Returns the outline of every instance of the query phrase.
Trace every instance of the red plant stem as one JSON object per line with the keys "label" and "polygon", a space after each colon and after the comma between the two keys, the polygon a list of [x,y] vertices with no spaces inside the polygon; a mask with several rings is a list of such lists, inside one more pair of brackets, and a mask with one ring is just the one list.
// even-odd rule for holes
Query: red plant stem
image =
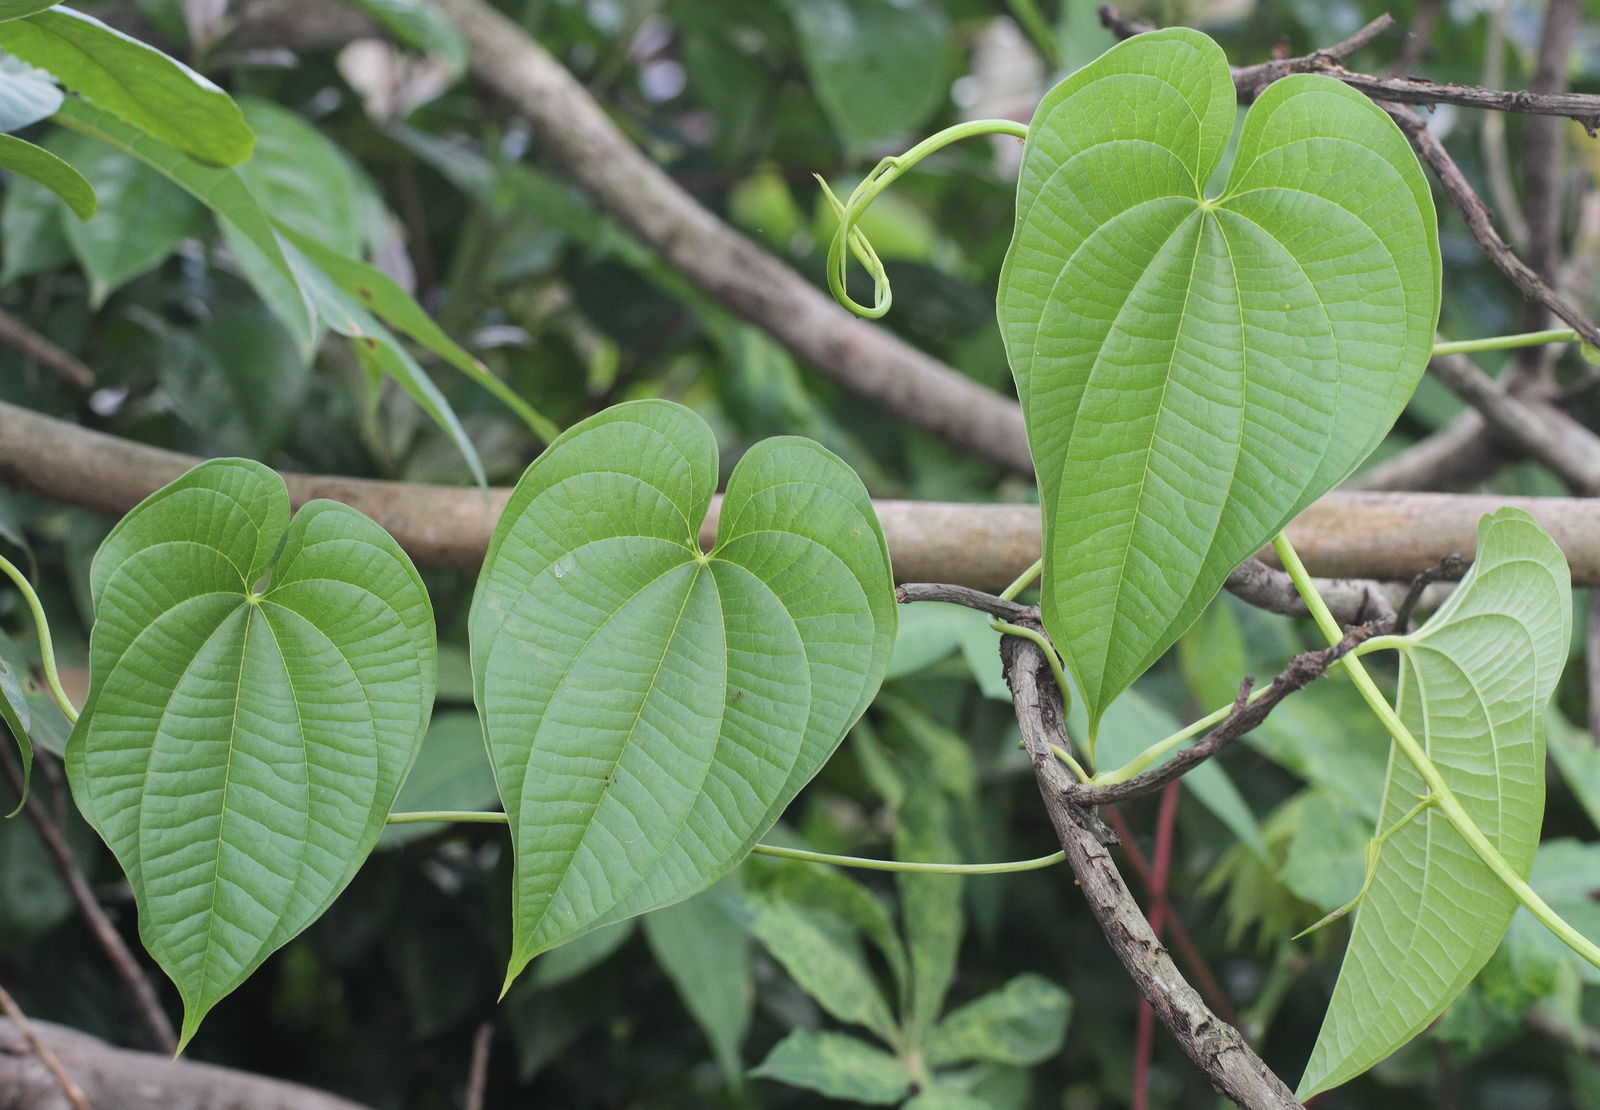
{"label": "red plant stem", "polygon": [[[1171,933],[1171,945],[1187,967],[1197,988],[1216,1015],[1236,1029],[1240,1024],[1226,994],[1192,939],[1181,918],[1172,913],[1167,923]],[[1153,876],[1149,863],[1134,841],[1131,829],[1114,806],[1106,806],[1100,811],[1103,817],[1117,835],[1130,870],[1147,893],[1154,890]]]}
{"label": "red plant stem", "polygon": [[[1151,891],[1152,903],[1146,915],[1158,941],[1162,936],[1168,913],[1168,893],[1174,827],[1180,788],[1179,780],[1174,780],[1163,788],[1158,809]],[[1150,1072],[1153,1053],[1154,1013],[1148,1001],[1141,999],[1138,1010],[1134,1067],[1132,1081],[1132,1110],[1148,1110]]]}

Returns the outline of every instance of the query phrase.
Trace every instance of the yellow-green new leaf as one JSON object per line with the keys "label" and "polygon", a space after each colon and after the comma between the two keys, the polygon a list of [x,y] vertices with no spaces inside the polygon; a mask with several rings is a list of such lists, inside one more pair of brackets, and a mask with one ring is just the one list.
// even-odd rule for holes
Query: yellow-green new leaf
{"label": "yellow-green new leaf", "polygon": [[[1566,660],[1571,630],[1571,582],[1561,549],[1526,513],[1508,507],[1481,520],[1476,560],[1462,584],[1426,625],[1401,640],[1399,714],[1477,826],[1520,875],[1527,876],[1538,845],[1544,805],[1543,717]],[[1444,1010],[1493,955],[1519,903],[1436,807],[1400,822],[1429,791],[1413,765],[1397,748],[1392,753],[1378,830],[1391,832],[1379,850],[1370,886],[1360,905],[1333,999],[1298,1091],[1302,1099],[1354,1078],[1408,1041]]]}
{"label": "yellow-green new leaf", "polygon": [[1232,568],[1271,539],[1298,512],[1340,481],[1377,445],[1404,407],[1429,357],[1440,297],[1440,262],[1432,201],[1419,165],[1398,128],[1365,97],[1329,77],[1298,74],[1272,84],[1248,112],[1228,181],[1216,198],[1204,193],[1234,130],[1236,93],[1222,49],[1200,32],[1175,29],[1135,36],[1071,76],[1046,95],[1030,125],[1018,188],[1016,231],[1002,273],[997,306],[1039,480],[1044,528],[1043,618],[1085,697],[1092,736],[1105,707],[1192,624]]}
{"label": "yellow-green new leaf", "polygon": [[718,480],[717,445],[702,419],[669,401],[642,401],[616,406],[566,431],[518,482],[491,540],[469,620],[475,690],[515,848],[513,947],[508,979],[540,952],[601,925],[680,900],[709,885],[736,864],[822,764],[874,695],[892,650],[895,616],[887,549],[868,496],[855,474],[825,449],[795,437],[767,440],[749,451],[729,478],[716,548],[703,556],[696,540]]}
{"label": "yellow-green new leaf", "polygon": [[322,914],[371,850],[419,746],[433,698],[436,648],[431,608],[419,576],[396,542],[369,518],[335,501],[312,501],[293,517],[283,480],[259,463],[233,459],[204,463],[143,501],[111,532],[94,559],[90,585],[95,608],[89,698],[68,743],[67,769],[78,807],[115,853],[133,887],[144,945],[177,985],[185,1006],[182,1039],[186,1043],[207,1011],[271,954]]}

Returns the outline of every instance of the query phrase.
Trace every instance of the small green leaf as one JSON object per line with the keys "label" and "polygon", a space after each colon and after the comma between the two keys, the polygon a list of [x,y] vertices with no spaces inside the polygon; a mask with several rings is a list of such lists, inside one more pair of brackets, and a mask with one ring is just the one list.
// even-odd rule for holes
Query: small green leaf
{"label": "small green leaf", "polygon": [[96,212],[97,202],[94,190],[83,176],[67,162],[34,144],[8,135],[0,135],[0,167],[30,179],[52,191],[69,205],[80,220],[88,220]]}
{"label": "small green leaf", "polygon": [[850,153],[859,153],[878,142],[895,137],[921,125],[949,94],[946,60],[948,23],[939,7],[924,0],[784,0],[783,6],[796,27],[807,71],[819,102]]}
{"label": "small green leaf", "polygon": [[826,911],[797,905],[771,895],[747,895],[747,928],[806,993],[835,1019],[868,1028],[887,1043],[895,1043],[899,1037],[887,1001],[863,958],[854,933],[839,918]]}
{"label": "small green leaf", "polygon": [[236,170],[205,165],[140,132],[117,117],[82,101],[67,101],[56,118],[65,125],[126,151],[173,181],[222,219],[226,226],[260,255],[260,270],[270,269],[281,281],[285,296],[267,299],[284,323],[306,346],[317,334],[315,316],[273,229],[272,223]]}
{"label": "small green leaf", "polygon": [[980,1060],[1022,1066],[1037,1065],[1057,1053],[1064,1039],[1072,1001],[1056,984],[1034,974],[1022,974],[1001,987],[944,1016],[922,1047],[926,1065],[936,1068]]}
{"label": "small green leaf", "polygon": [[889,910],[873,892],[841,870],[827,864],[753,857],[741,872],[762,889],[791,904],[824,910],[859,931],[878,948],[902,994],[909,998],[910,981],[908,956]]}
{"label": "small green leaf", "polygon": [[255,137],[231,98],[209,80],[157,50],[77,11],[58,8],[0,24],[0,46],[28,63],[50,72],[64,85],[154,139],[209,165],[236,165],[249,158]]}
{"label": "small green leaf", "polygon": [[[1544,756],[1540,723],[1567,657],[1571,625],[1571,579],[1561,549],[1525,512],[1508,508],[1482,518],[1476,560],[1460,586],[1424,626],[1403,639],[1398,712],[1478,827],[1518,873],[1527,874],[1538,846],[1544,803]],[[1370,887],[1361,904],[1328,1012],[1299,1089],[1302,1098],[1337,1085],[1365,1071],[1416,1035],[1453,1000],[1494,953],[1518,905],[1515,896],[1493,874],[1437,808],[1427,810],[1389,835],[1378,855]],[[1397,749],[1392,754],[1378,830],[1389,831],[1428,791],[1415,768]]]}
{"label": "small green leaf", "polygon": [[741,1046],[750,1023],[755,994],[748,941],[728,904],[737,892],[720,885],[687,900],[654,911],[642,918],[643,930],[658,964],[672,981],[690,1014],[706,1035],[730,1085],[738,1086],[742,1079]]}
{"label": "small green leaf", "polygon": [[830,1098],[880,1105],[895,1104],[905,1096],[910,1084],[910,1077],[903,1062],[882,1050],[848,1035],[828,1031],[816,1032],[798,1029],[788,1034],[750,1075],[773,1080],[815,1091]]}
{"label": "small green leaf", "polygon": [[[60,199],[55,193],[27,178],[19,178],[9,183],[0,202],[0,244],[4,257],[0,272],[0,282],[6,283],[69,263],[72,259],[71,248],[66,239]],[[46,137],[44,147],[59,155],[72,137],[69,133],[57,131]]]}
{"label": "small green leaf", "polygon": [[292,518],[284,482],[264,466],[245,459],[204,463],[143,501],[107,536],[92,565],[91,588],[95,609],[89,697],[68,744],[67,771],[78,807],[116,854],[134,891],[143,943],[177,985],[186,1007],[181,1040],[187,1042],[208,1010],[329,905],[374,846],[401,782],[416,756],[433,695],[435,643],[431,606],[417,573],[395,541],[371,520],[343,504],[312,500]]}
{"label": "small green leaf", "polygon": [[425,348],[434,352],[513,410],[533,432],[549,443],[559,435],[560,429],[531,406],[451,338],[437,324],[397,282],[374,267],[336,251],[286,225],[281,228],[286,237],[348,297]]}
{"label": "small green leaf", "polygon": [[[908,1041],[920,1044],[943,1008],[944,998],[955,972],[958,953],[965,926],[961,897],[963,881],[959,875],[900,873],[895,875],[910,961],[911,977],[910,1006],[905,1018]],[[934,784],[925,780],[912,790],[897,817],[895,857],[904,861],[960,861],[960,855],[948,833],[949,802]]]}
{"label": "small green leaf", "polygon": [[1295,75],[1270,85],[1246,116],[1228,184],[1216,199],[1203,194],[1233,132],[1236,94],[1222,49],[1199,32],[1172,28],[1121,43],[1047,93],[1030,126],[1018,188],[1017,227],[1001,276],[998,311],[1038,473],[1044,526],[1043,619],[1086,699],[1092,737],[1107,706],[1193,622],[1232,569],[1347,474],[1377,445],[1403,409],[1429,358],[1440,297],[1440,260],[1432,199],[1416,158],[1394,123],[1364,96],[1327,76]]}
{"label": "small green leaf", "polygon": [[284,241],[282,247],[293,264],[298,286],[308,294],[317,317],[330,329],[351,339],[356,356],[376,381],[381,376],[392,377],[456,446],[480,488],[488,487],[480,456],[447,398],[399,340],[324,271],[297,248]]}
{"label": "small green leaf", "polygon": [[683,899],[731,870],[825,761],[875,693],[892,646],[895,615],[886,547],[869,498],[854,473],[816,444],[792,438],[768,440],[749,450],[728,481],[717,546],[702,556],[696,538],[717,481],[717,444],[703,421],[681,405],[649,400],[613,407],[565,432],[522,476],[494,530],[469,622],[477,697],[511,829],[515,858],[512,976],[538,952],[605,923]]}
{"label": "small green leaf", "polygon": [[89,277],[90,303],[98,308],[113,291],[164,262],[184,239],[194,235],[202,225],[203,213],[199,205],[171,182],[128,154],[82,135],[67,135],[55,146],[63,159],[78,169],[98,199],[98,218],[87,221],[63,220],[63,229],[73,254]]}

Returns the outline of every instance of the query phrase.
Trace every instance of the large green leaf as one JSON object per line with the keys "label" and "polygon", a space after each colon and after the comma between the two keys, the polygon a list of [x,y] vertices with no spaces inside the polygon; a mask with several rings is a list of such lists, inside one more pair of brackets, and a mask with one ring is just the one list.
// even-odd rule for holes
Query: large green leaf
{"label": "large green leaf", "polygon": [[642,401],[614,407],[565,432],[522,476],[493,534],[472,607],[470,631],[476,692],[515,850],[513,975],[540,951],[605,923],[682,899],[731,869],[820,767],[875,693],[892,647],[895,617],[887,550],[869,499],[854,473],[816,444],[792,438],[767,440],[749,451],[729,479],[717,546],[704,556],[695,539],[717,483],[717,445],[702,419],[669,401]]}
{"label": "large green leaf", "polygon": [[177,984],[185,1006],[182,1040],[187,1041],[206,1012],[274,951],[316,919],[348,882],[376,842],[402,780],[415,758],[433,697],[435,648],[432,610],[416,570],[392,538],[368,518],[338,502],[312,501],[292,518],[283,481],[255,461],[219,460],[202,464],[142,502],[107,536],[92,565],[91,588],[95,609],[89,697],[68,744],[67,767],[77,805],[118,857],[133,887],[144,945]]}
{"label": "large green leaf", "polygon": [[[1474,822],[1514,868],[1526,877],[1538,846],[1544,802],[1544,756],[1540,722],[1566,661],[1571,627],[1571,579],[1560,548],[1527,514],[1509,507],[1482,519],[1476,561],[1459,588],[1425,626],[1403,639],[1398,711]],[[1302,1098],[1349,1080],[1401,1046],[1441,1012],[1493,955],[1518,903],[1436,807],[1399,824],[1429,790],[1410,761],[1396,749],[1392,754],[1378,830],[1393,830],[1379,851],[1369,889],[1361,903],[1334,995],[1298,1092]]]}
{"label": "large green leaf", "polygon": [[299,115],[269,101],[251,98],[239,102],[245,119],[258,138],[251,157],[237,170],[252,192],[274,219],[344,255],[360,256],[367,240],[367,222],[377,202],[371,187],[343,150]]}
{"label": "large green leaf", "polygon": [[1329,77],[1296,75],[1270,85],[1246,117],[1228,183],[1215,199],[1204,192],[1234,129],[1235,92],[1221,48],[1199,32],[1176,29],[1135,36],[1058,85],[1045,97],[1030,126],[1018,190],[1017,228],[1003,270],[997,306],[1039,478],[1044,528],[1043,619],[1083,691],[1094,729],[1106,707],[1190,625],[1230,571],[1351,470],[1382,438],[1409,398],[1429,356],[1439,300],[1440,265],[1432,201],[1417,162],[1396,126],[1366,98]]}
{"label": "large green leaf", "polygon": [[210,165],[236,165],[249,157],[255,137],[231,98],[211,81],[164,54],[84,14],[63,7],[0,23],[0,47],[33,65],[50,72],[67,87],[155,139]]}

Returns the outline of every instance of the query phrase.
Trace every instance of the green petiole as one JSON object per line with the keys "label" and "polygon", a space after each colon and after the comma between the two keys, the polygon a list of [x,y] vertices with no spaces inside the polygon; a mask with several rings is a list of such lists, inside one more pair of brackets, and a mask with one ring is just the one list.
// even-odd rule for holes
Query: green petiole
{"label": "green petiole", "polygon": [[1560,342],[1580,342],[1580,337],[1574,329],[1552,329],[1541,331],[1490,337],[1478,339],[1436,343],[1432,349],[1432,356],[1510,349]]}
{"label": "green petiole", "polygon": [[[1026,860],[995,863],[972,863],[909,862],[837,855],[757,843],[751,850],[754,854],[861,869],[907,873],[964,875],[1001,874],[1041,869],[1061,862],[1065,857],[1063,852]],[[445,823],[509,824],[509,819],[503,811],[418,811],[388,814],[386,824]]]}
{"label": "green petiole", "polygon": [[0,557],[0,572],[9,577],[22,594],[30,610],[37,629],[41,653],[41,659],[47,684],[53,698],[70,722],[76,723],[80,714],[66,694],[62,686],[56,664],[52,639],[46,616],[39,598],[21,571],[4,557]]}

